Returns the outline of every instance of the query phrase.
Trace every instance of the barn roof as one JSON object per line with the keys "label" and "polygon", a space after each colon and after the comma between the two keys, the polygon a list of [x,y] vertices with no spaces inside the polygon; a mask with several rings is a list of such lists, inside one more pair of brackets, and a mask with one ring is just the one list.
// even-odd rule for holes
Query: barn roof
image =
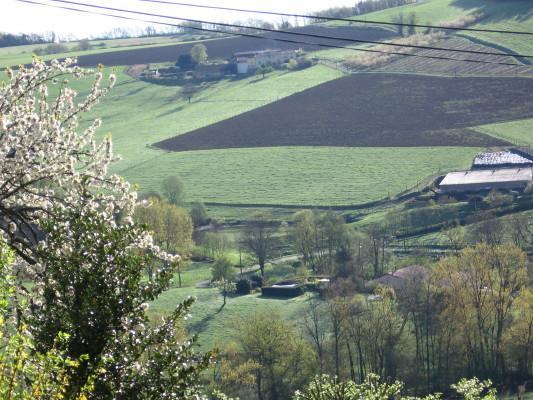
{"label": "barn roof", "polygon": [[507,168],[484,170],[478,170],[454,172],[447,174],[440,184],[440,186],[455,185],[484,184],[484,183],[489,184],[505,182],[527,182],[533,180],[533,174],[531,166],[524,168]]}
{"label": "barn roof", "polygon": [[533,165],[533,160],[511,151],[501,151],[497,152],[486,152],[478,154],[475,158],[473,163],[474,167],[487,166],[509,165],[512,166],[513,164],[520,165]]}
{"label": "barn roof", "polygon": [[392,273],[388,273],[378,278],[368,282],[367,286],[374,287],[380,285],[391,287],[396,290],[401,290],[405,285],[409,281],[423,280],[427,278],[429,271],[426,267],[419,265],[413,265],[399,269]]}

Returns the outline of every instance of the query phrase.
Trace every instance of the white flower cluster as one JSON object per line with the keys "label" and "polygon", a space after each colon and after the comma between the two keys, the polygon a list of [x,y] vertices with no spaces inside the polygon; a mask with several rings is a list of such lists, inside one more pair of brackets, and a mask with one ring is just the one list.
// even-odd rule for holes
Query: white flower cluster
{"label": "white flower cluster", "polygon": [[[100,67],[96,70],[85,69],[75,66],[76,60],[52,61],[49,65],[36,58],[30,67],[21,67],[15,72],[7,68],[8,82],[0,87],[0,225],[10,243],[22,256],[29,255],[29,248],[37,240],[34,234],[35,228],[43,216],[61,209],[74,208],[78,210],[97,211],[100,217],[112,224],[121,223],[131,224],[137,199],[137,195],[128,182],[118,176],[108,174],[108,165],[118,158],[113,156],[111,138],[107,137],[97,144],[95,133],[102,123],[97,118],[85,129],[79,129],[79,114],[90,110],[106,95],[116,82],[116,77],[110,74],[107,85],[102,84],[104,77]],[[152,251],[155,255],[170,262],[179,262],[179,256],[166,254],[156,246],[148,233],[139,236],[136,246]],[[91,77],[95,80],[86,98],[77,101],[77,92],[66,86],[69,78],[78,79]],[[50,96],[48,88],[49,84],[55,86],[56,96]]]}

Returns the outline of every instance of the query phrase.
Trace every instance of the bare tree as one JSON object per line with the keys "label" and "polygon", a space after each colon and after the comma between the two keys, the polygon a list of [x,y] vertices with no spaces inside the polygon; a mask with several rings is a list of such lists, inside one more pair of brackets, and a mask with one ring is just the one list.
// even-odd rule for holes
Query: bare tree
{"label": "bare tree", "polygon": [[277,224],[271,220],[266,214],[256,214],[253,220],[248,223],[243,233],[243,243],[248,250],[254,255],[259,265],[262,277],[264,274],[264,270],[267,259],[273,256],[276,241],[275,236],[277,229]]}

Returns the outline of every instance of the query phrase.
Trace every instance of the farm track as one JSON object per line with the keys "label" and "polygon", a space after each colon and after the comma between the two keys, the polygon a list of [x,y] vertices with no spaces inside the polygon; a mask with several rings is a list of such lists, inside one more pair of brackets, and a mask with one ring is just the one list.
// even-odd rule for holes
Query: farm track
{"label": "farm track", "polygon": [[155,147],[171,151],[185,151],[214,149],[286,146],[388,147],[463,146],[477,147],[506,146],[508,142],[468,129],[477,125],[533,117],[533,110],[528,106],[533,100],[533,80],[526,78],[453,78],[426,76],[383,74],[354,74],[321,85],[243,114],[197,130],[156,143]]}
{"label": "farm track", "polygon": [[[167,46],[152,47],[97,54],[87,55],[78,57],[78,66],[87,67],[103,64],[107,66],[143,64],[176,61],[180,55],[189,53],[195,43],[186,43]],[[246,37],[233,37],[204,41],[210,58],[231,58],[235,52],[272,48],[283,49],[302,49],[308,51],[323,49],[318,46],[314,46],[280,42],[279,41]],[[359,39],[364,40],[382,40],[391,38],[394,34],[389,30],[372,27],[361,28],[355,27],[339,27],[331,28],[319,26],[307,26],[294,30],[299,32]],[[269,38],[303,40],[308,42],[341,46],[345,46],[348,42],[344,41],[300,37],[286,34],[270,33],[263,36]]]}

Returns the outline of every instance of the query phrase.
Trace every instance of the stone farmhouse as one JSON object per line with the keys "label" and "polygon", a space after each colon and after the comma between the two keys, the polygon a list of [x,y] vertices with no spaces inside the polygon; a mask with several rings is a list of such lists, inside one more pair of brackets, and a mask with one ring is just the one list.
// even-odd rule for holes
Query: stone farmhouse
{"label": "stone farmhouse", "polygon": [[264,50],[241,52],[234,53],[234,59],[237,66],[237,74],[247,74],[252,72],[259,68],[269,65],[280,65],[298,57],[299,51],[293,50],[287,50],[274,49],[270,50]]}

